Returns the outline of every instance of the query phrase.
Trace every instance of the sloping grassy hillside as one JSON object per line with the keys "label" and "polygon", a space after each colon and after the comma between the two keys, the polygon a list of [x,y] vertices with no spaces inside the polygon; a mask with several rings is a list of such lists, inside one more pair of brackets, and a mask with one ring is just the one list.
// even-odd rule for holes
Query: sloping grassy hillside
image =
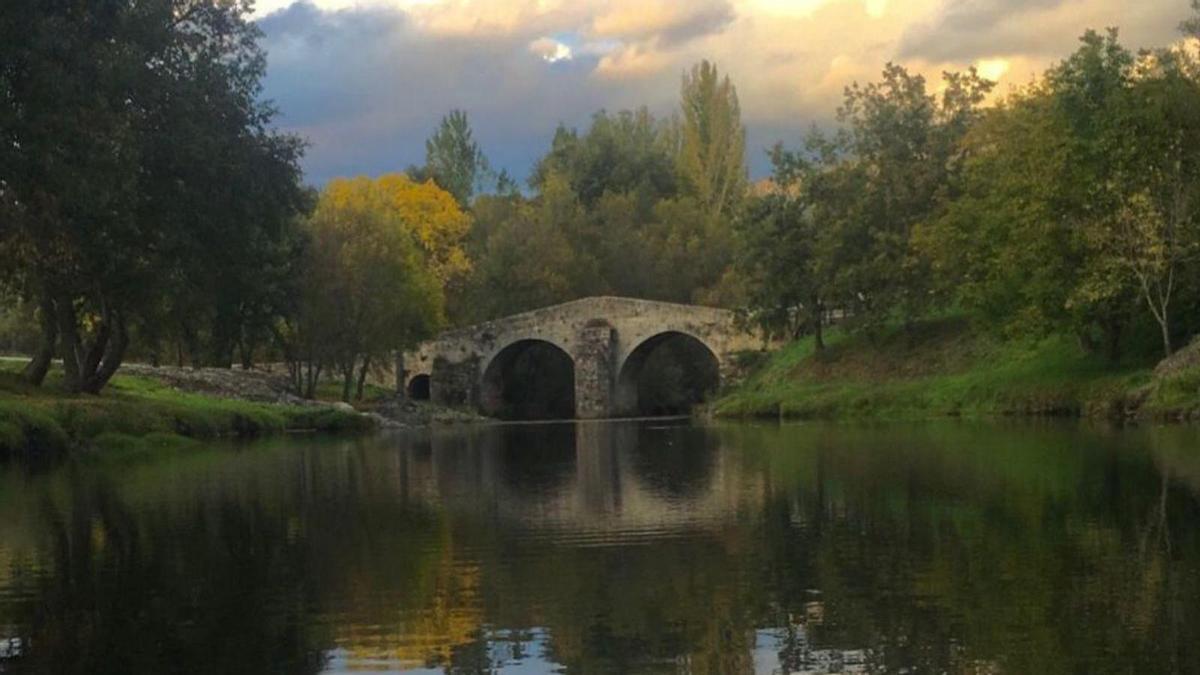
{"label": "sloping grassy hillside", "polygon": [[0,455],[60,452],[71,447],[98,447],[165,446],[186,443],[186,439],[205,439],[221,437],[253,437],[289,431],[356,431],[372,428],[372,421],[356,414],[325,407],[284,406],[220,398],[177,391],[153,379],[118,375],[101,396],[67,395],[62,392],[56,375],[52,374],[43,387],[29,387],[16,376],[20,362],[0,361]]}
{"label": "sloping grassy hillside", "polygon": [[[1072,339],[1060,335],[1038,340],[1004,342],[977,334],[964,319],[947,319],[923,323],[910,331],[894,330],[874,340],[833,330],[824,353],[816,353],[811,339],[801,340],[777,352],[738,388],[712,405],[714,413],[726,417],[841,418],[865,417],[915,419],[949,416],[986,416],[993,415],[1126,416],[1142,410],[1163,416],[1200,401],[1195,388],[1176,387],[1169,390],[1153,378],[1153,362],[1133,360],[1115,365],[1101,356],[1085,354]],[[1200,369],[1196,370],[1196,383],[1200,385]]]}

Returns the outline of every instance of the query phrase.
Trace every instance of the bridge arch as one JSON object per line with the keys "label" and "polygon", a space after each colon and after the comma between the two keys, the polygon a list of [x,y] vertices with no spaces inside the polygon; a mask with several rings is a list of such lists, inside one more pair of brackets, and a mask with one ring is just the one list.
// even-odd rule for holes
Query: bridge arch
{"label": "bridge arch", "polygon": [[431,376],[428,374],[416,374],[410,378],[406,387],[407,391],[407,395],[410,400],[421,401],[426,401],[431,399]]}
{"label": "bridge arch", "polygon": [[617,414],[625,416],[644,416],[686,414],[694,406],[707,400],[720,386],[720,360],[715,350],[701,338],[687,332],[678,330],[666,330],[644,338],[634,346],[617,366],[614,396],[614,407]]}
{"label": "bridge arch", "polygon": [[568,350],[552,341],[535,337],[515,339],[494,352],[483,367],[480,383],[479,407],[485,415],[512,420],[569,419],[575,417],[575,361]]}

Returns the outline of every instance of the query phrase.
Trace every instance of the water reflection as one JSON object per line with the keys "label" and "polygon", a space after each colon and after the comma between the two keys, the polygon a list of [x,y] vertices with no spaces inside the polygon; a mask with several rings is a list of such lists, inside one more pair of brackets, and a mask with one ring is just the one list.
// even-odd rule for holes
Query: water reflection
{"label": "water reflection", "polygon": [[513,672],[847,673],[852,672],[1200,672],[1200,447],[1195,430],[1182,429],[1112,432],[1051,427],[714,427],[653,423],[492,426],[350,442],[299,441],[197,452],[146,462],[73,463],[40,474],[0,468],[0,672],[160,673]]}

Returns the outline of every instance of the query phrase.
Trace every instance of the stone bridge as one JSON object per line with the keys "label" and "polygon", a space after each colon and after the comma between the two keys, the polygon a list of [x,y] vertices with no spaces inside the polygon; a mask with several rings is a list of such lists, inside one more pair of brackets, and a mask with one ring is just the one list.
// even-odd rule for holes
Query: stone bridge
{"label": "stone bridge", "polygon": [[445,406],[474,408],[486,414],[498,415],[512,395],[514,370],[525,367],[528,379],[544,379],[533,359],[556,360],[567,378],[548,405],[573,399],[573,411],[568,407],[564,414],[530,416],[590,419],[645,414],[638,395],[656,382],[644,383],[643,370],[656,351],[673,349],[684,355],[674,373],[692,383],[702,379],[708,393],[737,373],[734,353],[763,349],[767,345],[760,336],[739,326],[730,310],[618,297],[590,297],[447,332],[403,355],[398,361],[397,386],[416,399],[427,398]]}

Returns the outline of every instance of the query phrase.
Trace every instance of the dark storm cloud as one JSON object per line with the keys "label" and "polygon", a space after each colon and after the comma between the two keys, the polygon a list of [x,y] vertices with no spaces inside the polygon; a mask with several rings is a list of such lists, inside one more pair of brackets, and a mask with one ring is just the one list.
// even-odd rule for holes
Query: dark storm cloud
{"label": "dark storm cloud", "polygon": [[719,33],[737,17],[732,5],[727,2],[719,2],[708,6],[698,7],[696,11],[688,15],[678,23],[664,28],[660,34],[660,40],[665,45],[671,45],[684,43],[696,38]]}
{"label": "dark storm cloud", "polygon": [[326,12],[307,3],[298,3],[260,19],[269,61],[264,93],[281,110],[280,127],[308,138],[311,144],[305,160],[307,180],[319,186],[333,176],[392,172],[423,161],[425,140],[446,112],[457,107],[467,111],[477,136],[493,163],[519,176],[525,175],[534,161],[547,147],[558,122],[582,126],[596,109],[668,102],[675,91],[648,83],[611,82],[589,76],[598,56],[549,64],[529,51],[530,35],[442,35],[421,30],[402,10],[376,7]]}

